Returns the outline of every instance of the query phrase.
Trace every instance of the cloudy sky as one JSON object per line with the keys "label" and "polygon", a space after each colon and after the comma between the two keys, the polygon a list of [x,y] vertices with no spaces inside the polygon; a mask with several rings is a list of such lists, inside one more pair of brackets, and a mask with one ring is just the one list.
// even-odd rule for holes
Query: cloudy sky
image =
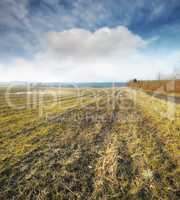
{"label": "cloudy sky", "polygon": [[156,79],[159,73],[166,75],[173,73],[174,70],[180,68],[180,0],[73,0],[0,0],[0,81],[42,81],[47,82],[51,81],[70,82],[109,81],[126,81],[133,78],[144,79]]}

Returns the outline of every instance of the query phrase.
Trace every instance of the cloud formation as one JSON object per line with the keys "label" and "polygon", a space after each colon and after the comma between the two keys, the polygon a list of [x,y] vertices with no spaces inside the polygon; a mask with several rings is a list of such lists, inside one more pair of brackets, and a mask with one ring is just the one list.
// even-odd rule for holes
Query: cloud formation
{"label": "cloud formation", "polygon": [[49,32],[44,39],[44,49],[37,53],[32,60],[21,58],[16,59],[8,66],[6,68],[0,67],[0,79],[13,80],[45,81],[64,81],[68,82],[91,81],[124,81],[136,77],[140,78],[147,77],[147,78],[152,77],[152,69],[154,77],[161,71],[169,72],[168,66],[177,63],[180,53],[162,57],[158,56],[148,56],[143,54],[143,51],[148,48],[149,42],[138,35],[133,33],[123,26],[119,26],[115,28],[101,28],[93,32],[83,29],[74,29],[58,32]]}
{"label": "cloud formation", "polygon": [[70,0],[0,0],[0,80],[42,80],[61,81],[65,80],[70,81],[107,80],[126,80],[135,76],[151,78],[160,71],[165,71],[172,70],[178,59],[175,58],[179,56],[180,28],[179,30],[180,14],[179,10],[180,4],[180,0],[136,0],[132,1],[124,0],[104,0],[100,1],[94,0],[78,0],[74,1]]}
{"label": "cloud formation", "polygon": [[139,48],[146,47],[147,42],[143,40],[140,36],[136,35],[129,31],[125,26],[119,26],[115,28],[101,28],[93,32],[83,29],[72,29],[60,32],[49,32],[47,36],[47,45],[48,53],[53,54],[61,59],[72,59],[82,61],[80,60],[94,59],[98,59],[102,58],[103,59],[109,56],[113,56],[113,54],[118,54],[118,56],[129,54],[135,51]]}
{"label": "cloud formation", "polygon": [[[179,24],[180,15],[178,11],[180,4],[180,0],[151,0],[153,1],[145,0],[134,0],[133,2],[126,0],[104,0],[100,1],[94,0],[78,0],[74,1],[70,0],[0,0],[0,39],[0,51],[0,58],[7,56],[9,60],[17,55],[28,56],[34,53],[41,48],[42,44],[41,38],[49,31],[59,32],[67,29],[82,28],[86,30],[94,31],[97,29],[104,27],[116,27],[120,25],[125,26],[141,35],[142,34],[146,34],[150,31],[154,31],[153,34],[157,34],[157,29],[161,29],[164,25],[168,25],[174,23],[175,25]],[[166,33],[169,34],[173,32],[166,28]]]}

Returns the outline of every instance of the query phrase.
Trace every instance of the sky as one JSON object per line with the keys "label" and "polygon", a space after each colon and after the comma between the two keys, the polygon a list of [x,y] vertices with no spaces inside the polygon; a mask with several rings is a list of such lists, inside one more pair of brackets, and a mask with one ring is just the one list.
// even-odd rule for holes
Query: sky
{"label": "sky", "polygon": [[180,0],[76,0],[0,0],[0,82],[7,81],[23,81],[46,82],[98,82],[127,81],[134,78],[141,79],[156,79],[160,73],[162,77],[170,76],[173,73],[180,70]]}

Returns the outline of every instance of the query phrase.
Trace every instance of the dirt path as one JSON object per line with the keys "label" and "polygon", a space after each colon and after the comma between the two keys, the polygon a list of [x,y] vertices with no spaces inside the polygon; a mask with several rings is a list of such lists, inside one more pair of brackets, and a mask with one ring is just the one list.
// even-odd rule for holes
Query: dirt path
{"label": "dirt path", "polygon": [[162,94],[154,94],[151,92],[146,92],[147,94],[155,97],[159,99],[160,99],[174,103],[179,104],[180,104],[180,97],[178,96],[173,96]]}

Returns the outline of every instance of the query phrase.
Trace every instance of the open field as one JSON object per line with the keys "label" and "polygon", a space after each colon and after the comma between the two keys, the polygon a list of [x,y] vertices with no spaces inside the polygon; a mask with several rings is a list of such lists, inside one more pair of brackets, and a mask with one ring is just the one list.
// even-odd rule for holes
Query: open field
{"label": "open field", "polygon": [[180,198],[180,105],[158,99],[150,96],[142,92],[126,88],[100,89],[64,89],[60,90],[56,89],[32,90],[27,93],[25,89],[18,90],[18,88],[5,95],[7,89],[3,88],[0,93],[0,199],[3,200],[15,199],[20,200],[62,200],[74,199],[105,200],[111,199],[144,200],[154,199],[161,200],[175,200]]}

